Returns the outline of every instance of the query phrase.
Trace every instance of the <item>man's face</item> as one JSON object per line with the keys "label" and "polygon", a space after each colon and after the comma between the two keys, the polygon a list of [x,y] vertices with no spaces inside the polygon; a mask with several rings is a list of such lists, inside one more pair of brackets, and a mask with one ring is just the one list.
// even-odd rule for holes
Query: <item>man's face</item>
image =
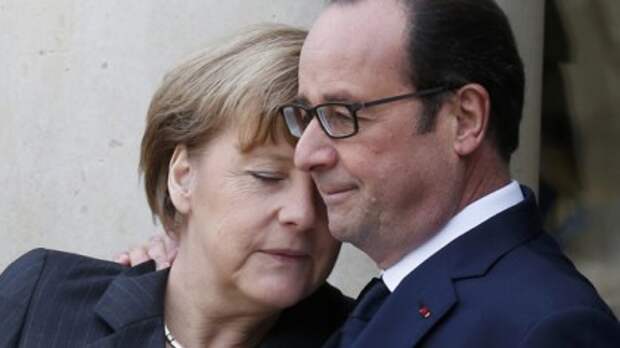
{"label": "man's face", "polygon": [[[310,172],[327,206],[330,231],[337,239],[350,242],[364,251],[382,267],[390,266],[440,228],[456,209],[455,186],[458,157],[452,150],[451,142],[454,125],[451,117],[440,115],[450,113],[449,106],[442,107],[434,131],[419,135],[416,128],[422,113],[422,102],[417,99],[407,99],[358,111],[360,133],[350,138],[332,140],[322,131],[316,119],[308,125],[297,146],[295,156],[296,165],[303,170]],[[407,36],[404,9],[394,1],[378,1],[368,0],[352,5],[332,5],[322,14],[313,27],[303,47],[300,63],[299,96],[312,105],[334,100],[357,101],[362,102],[416,91],[406,75],[404,42]]]}

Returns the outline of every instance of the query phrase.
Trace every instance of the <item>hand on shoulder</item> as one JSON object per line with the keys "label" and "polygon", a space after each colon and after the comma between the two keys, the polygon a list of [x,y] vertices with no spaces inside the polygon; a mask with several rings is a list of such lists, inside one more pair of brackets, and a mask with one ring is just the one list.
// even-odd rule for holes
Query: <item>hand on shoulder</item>
{"label": "hand on shoulder", "polygon": [[141,245],[136,246],[127,251],[122,252],[117,256],[115,257],[115,261],[120,264],[125,266],[132,267],[151,260],[155,261],[157,270],[168,268],[173,263],[177,253],[178,243],[163,232],[159,232]]}

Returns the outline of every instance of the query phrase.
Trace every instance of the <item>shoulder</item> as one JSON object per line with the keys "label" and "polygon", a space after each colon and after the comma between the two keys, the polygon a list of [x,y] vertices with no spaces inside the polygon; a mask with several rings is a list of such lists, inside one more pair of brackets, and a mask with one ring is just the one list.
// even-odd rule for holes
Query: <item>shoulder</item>
{"label": "shoulder", "polygon": [[576,268],[569,258],[565,256],[552,237],[543,232],[536,238],[516,248],[498,262],[490,271],[490,277],[494,276],[503,282],[512,285],[514,290],[518,290],[517,296],[536,301],[541,307],[543,313],[547,313],[551,310],[556,309],[572,308],[573,306],[584,305],[604,311],[613,316],[607,306],[600,297],[592,284]]}
{"label": "shoulder", "polygon": [[620,327],[614,314],[601,298],[594,287],[574,266],[549,235],[543,233],[535,238],[518,246],[500,258],[483,276],[469,279],[463,279],[457,282],[457,294],[470,314],[475,313],[474,317],[481,318],[474,327],[469,328],[473,331],[484,328],[503,333],[505,337],[514,337],[514,343],[524,339],[523,346],[532,347],[571,346],[595,346],[608,347],[601,342],[617,342],[620,337]]}
{"label": "shoulder", "polygon": [[8,313],[12,314],[4,322],[0,327],[0,332],[5,332],[8,330],[7,325],[16,326],[23,318],[29,305],[33,293],[38,283],[47,258],[47,251],[43,249],[35,249],[25,254],[9,265],[0,276],[0,316],[7,318]]}
{"label": "shoulder", "polygon": [[576,306],[552,313],[538,321],[530,327],[520,345],[520,347],[553,347],[557,346],[572,347],[616,347],[620,341],[620,324],[614,320],[610,320],[609,316],[602,311],[586,306]]}
{"label": "shoulder", "polygon": [[35,249],[25,254],[9,265],[0,276],[0,297],[7,299],[13,299],[22,304],[25,299],[21,295],[22,292],[30,290],[34,287],[43,267],[46,259],[47,253],[45,249]]}
{"label": "shoulder", "polygon": [[[35,249],[25,254],[8,266],[0,276],[0,318],[0,332],[4,333],[0,339],[0,346],[10,346],[16,344],[24,323],[28,322],[34,327],[34,322],[45,322],[60,321],[61,309],[70,307],[69,302],[81,301],[82,294],[89,293],[90,287],[98,282],[101,291],[91,291],[90,294],[100,293],[113,277],[121,271],[123,267],[106,262],[78,255],[43,249]],[[70,313],[66,311],[61,313]]]}
{"label": "shoulder", "polygon": [[[35,249],[23,255],[10,265],[0,278],[2,283],[22,283],[33,278],[48,278],[53,277],[55,283],[67,280],[85,279],[100,280],[105,279],[109,280],[125,270],[126,268],[116,263],[76,254],[53,250],[45,249]],[[16,276],[16,274],[24,274],[20,276]]]}
{"label": "shoulder", "polygon": [[126,268],[116,263],[70,253],[45,249],[34,249],[19,258],[7,267],[0,277],[0,297],[22,306],[30,305],[32,295],[39,294],[45,298],[45,294],[52,289],[56,294],[62,289],[71,289],[73,294],[81,289],[91,289],[94,284],[103,288]]}
{"label": "shoulder", "polygon": [[[65,346],[64,342],[81,342],[110,333],[112,319],[125,318],[119,315],[124,310],[133,313],[143,314],[143,312],[129,310],[126,305],[137,301],[122,301],[131,294],[126,291],[128,287],[117,286],[112,288],[113,284],[129,283],[141,289],[146,285],[136,280],[141,274],[150,274],[154,269],[154,263],[145,263],[130,269],[111,262],[74,254],[51,250],[37,249],[26,254],[10,265],[0,278],[0,325],[0,347],[15,346],[22,340],[33,343],[44,337],[56,337],[61,340],[56,342],[58,346]],[[106,310],[112,312],[114,316],[107,316],[97,311],[97,306],[106,299],[102,306]],[[138,297],[139,309],[143,309],[148,301]],[[22,342],[26,346],[30,345]]]}
{"label": "shoulder", "polygon": [[75,254],[45,249],[35,249],[25,254],[12,263],[0,276],[0,297],[6,303],[25,308],[29,308],[51,302],[50,297],[60,306],[65,299],[74,298],[83,293],[87,293],[94,297],[103,292],[107,286],[115,277],[126,269],[118,264]]}
{"label": "shoulder", "polygon": [[525,341],[527,347],[547,347],[552,341],[556,345],[594,347],[608,347],[610,342],[620,343],[620,326],[613,312],[607,305],[587,278],[580,273],[568,257],[566,257],[551,236],[545,233],[515,252],[514,258],[506,261],[513,262],[513,268],[517,269],[517,263],[522,260],[520,269],[526,268],[530,271],[521,271],[517,277],[524,282],[518,290],[524,304],[528,299],[535,315],[529,325]]}
{"label": "shoulder", "polygon": [[41,249],[36,249],[24,255],[12,263],[0,276],[0,315],[3,319],[0,322],[0,331],[2,334],[0,337],[0,347],[17,346],[20,332],[32,295],[37,283],[46,258],[46,252]]}
{"label": "shoulder", "polygon": [[[608,313],[613,316],[592,285],[574,266],[551,236],[544,231],[540,221],[538,210],[532,194],[526,192],[526,200],[476,227],[453,243],[452,255],[456,255],[453,268],[459,295],[475,300],[480,300],[479,307],[489,309],[498,308],[498,313],[502,312],[501,308],[521,312],[528,312],[530,318],[534,314],[542,316],[555,310],[561,310],[578,305],[585,305]],[[511,294],[507,299],[505,294]]]}

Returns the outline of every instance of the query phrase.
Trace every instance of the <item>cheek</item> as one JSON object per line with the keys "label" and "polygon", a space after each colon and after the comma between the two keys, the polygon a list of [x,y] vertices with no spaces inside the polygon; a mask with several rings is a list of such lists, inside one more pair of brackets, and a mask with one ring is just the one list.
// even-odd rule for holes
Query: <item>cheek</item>
{"label": "cheek", "polygon": [[220,224],[216,230],[212,234],[217,244],[220,245],[224,252],[239,250],[249,252],[258,247],[261,242],[266,236],[271,221],[268,210],[264,203],[263,207],[251,205],[247,199],[245,201],[231,202],[228,210],[219,215]]}
{"label": "cheek", "polygon": [[363,186],[381,186],[390,181],[392,176],[400,170],[402,166],[402,157],[408,155],[409,146],[400,140],[409,131],[401,129],[393,129],[384,124],[379,124],[368,127],[365,131],[355,142],[339,144],[338,153],[340,163],[346,173],[351,176],[357,178],[358,182]]}
{"label": "cheek", "polygon": [[267,223],[270,217],[271,211],[268,205],[265,195],[247,188],[243,181],[234,177],[212,182],[197,186],[196,194],[192,198],[192,207],[194,215],[199,218],[201,223],[223,240],[229,239],[232,231],[237,231],[233,234],[249,234],[251,230]]}
{"label": "cheek", "polygon": [[207,223],[202,225],[199,231],[199,240],[189,241],[193,243],[201,246],[200,257],[205,258],[206,263],[213,265],[212,269],[224,279],[228,278],[232,274],[243,266],[252,250],[252,241],[246,233],[247,229],[242,229],[227,222],[234,219],[227,218],[219,221],[219,225]]}
{"label": "cheek", "polygon": [[191,220],[196,237],[193,242],[198,242],[202,246],[203,252],[208,261],[217,264],[221,273],[230,275],[242,268],[255,250],[259,247],[269,225],[268,209],[263,201],[262,207],[251,196],[236,194],[227,195],[215,192],[211,199],[203,200],[197,204]]}

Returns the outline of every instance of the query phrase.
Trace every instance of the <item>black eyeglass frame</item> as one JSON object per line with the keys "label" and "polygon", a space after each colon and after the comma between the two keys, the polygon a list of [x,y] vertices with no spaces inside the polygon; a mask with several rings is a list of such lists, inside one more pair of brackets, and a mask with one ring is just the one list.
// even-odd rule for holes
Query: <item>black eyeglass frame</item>
{"label": "black eyeglass frame", "polygon": [[[285,104],[279,108],[279,112],[284,119],[290,133],[296,138],[300,138],[308,124],[316,117],[320,126],[326,135],[333,139],[341,139],[350,137],[356,135],[359,130],[357,112],[358,110],[409,98],[422,98],[457,88],[453,86],[440,86],[431,88],[419,90],[415,92],[394,96],[374,100],[366,102],[328,102],[317,105],[313,107],[308,107],[298,104]],[[353,121],[353,129],[350,134],[342,135],[332,135],[325,125],[323,119],[316,110],[326,106],[341,106],[347,108],[351,114]],[[298,137],[291,132],[288,123],[284,110],[287,107],[299,108],[305,111],[311,117],[302,131]]]}

